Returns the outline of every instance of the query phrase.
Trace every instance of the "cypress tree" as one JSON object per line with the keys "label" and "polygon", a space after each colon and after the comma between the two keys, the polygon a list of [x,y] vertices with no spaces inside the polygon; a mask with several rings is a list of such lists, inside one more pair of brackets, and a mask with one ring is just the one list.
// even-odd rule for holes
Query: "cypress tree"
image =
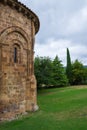
{"label": "cypress tree", "polygon": [[67,60],[66,73],[68,79],[70,84],[72,84],[72,80],[71,82],[72,79],[71,76],[72,78],[72,67],[70,54],[68,47],[67,49]]}

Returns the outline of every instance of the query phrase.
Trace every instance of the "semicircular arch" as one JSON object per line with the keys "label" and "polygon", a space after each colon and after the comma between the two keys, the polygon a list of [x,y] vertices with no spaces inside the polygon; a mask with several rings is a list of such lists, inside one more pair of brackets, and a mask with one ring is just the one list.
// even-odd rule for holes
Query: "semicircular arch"
{"label": "semicircular arch", "polygon": [[28,43],[29,39],[28,34],[21,28],[17,26],[12,26],[10,27],[9,27],[3,30],[0,35],[0,43],[2,43],[4,38],[10,34],[14,32],[16,32],[22,35],[26,42]]}

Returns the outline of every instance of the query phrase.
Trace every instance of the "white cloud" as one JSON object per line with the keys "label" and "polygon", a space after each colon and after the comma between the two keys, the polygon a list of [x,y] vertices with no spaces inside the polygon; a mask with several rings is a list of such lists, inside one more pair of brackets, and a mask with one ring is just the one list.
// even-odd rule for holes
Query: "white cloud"
{"label": "white cloud", "polygon": [[[60,60],[62,60],[64,65],[66,65],[66,49],[69,48],[71,56],[72,61],[76,60],[74,59],[79,59],[81,62],[85,64],[87,62],[85,61],[87,53],[86,46],[80,45],[78,47],[78,44],[73,44],[72,41],[65,39],[53,40],[55,39],[50,39],[44,44],[36,43],[35,48],[35,55],[38,56],[36,55],[43,56],[48,56],[52,58],[53,58],[57,55],[59,56]],[[84,56],[84,61],[82,56],[82,55]]]}
{"label": "white cloud", "polygon": [[44,56],[48,56],[54,58],[56,54],[57,55],[58,55],[61,60],[62,60],[65,65],[66,62],[66,48],[69,48],[72,60],[78,59],[83,62],[81,63],[87,64],[87,57],[86,59],[87,53],[86,49],[87,47],[87,42],[86,44],[87,38],[87,0],[78,0],[80,1],[72,0],[43,0],[45,1],[37,0],[19,0],[22,2],[30,8],[39,16],[40,22],[40,26],[41,24],[40,30],[37,36],[36,35],[35,53],[36,51],[35,55]]}
{"label": "white cloud", "polygon": [[75,12],[75,14],[69,18],[69,19],[66,26],[66,32],[68,35],[74,33],[78,33],[86,30],[87,28],[87,6],[83,8],[77,12]]}

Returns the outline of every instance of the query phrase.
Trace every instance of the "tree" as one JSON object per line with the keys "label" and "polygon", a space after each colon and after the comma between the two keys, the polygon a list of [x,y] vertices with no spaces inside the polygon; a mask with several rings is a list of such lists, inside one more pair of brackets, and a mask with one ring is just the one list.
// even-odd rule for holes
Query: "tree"
{"label": "tree", "polygon": [[86,85],[87,85],[87,68],[85,67],[84,66],[83,77],[83,84]]}
{"label": "tree", "polygon": [[71,80],[72,72],[72,67],[70,55],[69,49],[67,47],[67,60],[66,73],[68,79],[70,84],[72,84],[72,78]]}
{"label": "tree", "polygon": [[56,87],[65,86],[68,84],[68,81],[66,76],[65,73],[63,65],[62,65],[60,60],[59,59],[57,55],[53,61],[53,63],[52,70],[53,68],[52,75],[52,85]]}
{"label": "tree", "polygon": [[40,87],[44,87],[42,86],[47,87],[51,87],[49,86],[54,87],[66,86],[68,82],[67,77],[66,77],[63,65],[62,65],[60,60],[59,59],[57,55],[54,60],[52,60],[48,57],[38,57],[38,55],[35,59],[34,66],[35,70],[35,74],[37,81],[37,86]]}
{"label": "tree", "polygon": [[37,56],[34,61],[34,71],[37,81],[37,86],[39,86],[41,82],[41,71],[40,73],[41,67],[40,69],[41,60],[40,62],[41,59]]}
{"label": "tree", "polygon": [[51,77],[52,66],[52,62],[50,58],[48,57],[38,57],[38,55],[35,59],[34,66],[35,70],[35,74],[37,81],[37,85],[38,87],[42,87],[43,85],[48,86],[50,85]]}
{"label": "tree", "polygon": [[85,77],[85,73],[83,64],[77,60],[76,59],[74,63],[72,63],[72,84],[75,85],[79,85],[83,84]]}

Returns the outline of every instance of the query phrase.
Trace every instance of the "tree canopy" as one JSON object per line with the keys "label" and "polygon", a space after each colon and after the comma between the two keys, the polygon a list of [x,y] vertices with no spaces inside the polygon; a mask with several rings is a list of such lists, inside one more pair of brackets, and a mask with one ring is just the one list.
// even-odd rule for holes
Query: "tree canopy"
{"label": "tree canopy", "polygon": [[49,57],[38,57],[40,56],[35,57],[34,64],[35,71],[35,75],[37,80],[37,86],[40,87],[59,87],[66,86],[70,84],[71,85],[76,85],[87,84],[87,68],[85,68],[83,64],[80,61],[76,60],[73,62],[71,62],[70,53],[68,47],[67,50],[67,65],[65,68],[62,63],[62,62],[57,55],[54,59],[52,59]]}
{"label": "tree canopy", "polygon": [[53,61],[51,58],[47,57],[41,57],[37,56],[35,59],[34,65],[35,69],[35,74],[37,81],[37,86],[40,87],[44,86],[49,87],[49,86],[54,87],[66,86],[68,82],[65,72],[64,68],[61,62],[58,57],[57,55],[54,59]]}
{"label": "tree canopy", "polygon": [[84,84],[85,80],[86,73],[84,72],[86,71],[82,63],[76,59],[74,63],[72,63],[72,84],[75,85],[79,85]]}

